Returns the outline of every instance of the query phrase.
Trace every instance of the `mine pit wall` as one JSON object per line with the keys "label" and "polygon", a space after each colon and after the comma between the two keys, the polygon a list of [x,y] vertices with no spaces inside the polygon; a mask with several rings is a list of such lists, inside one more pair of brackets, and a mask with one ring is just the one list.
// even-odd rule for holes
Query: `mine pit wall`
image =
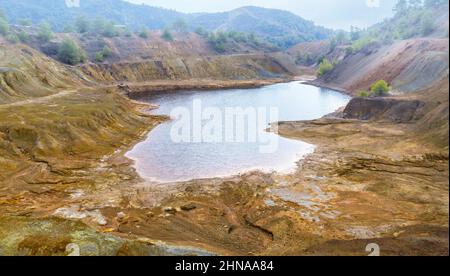
{"label": "mine pit wall", "polygon": [[10,103],[18,101],[46,96],[53,94],[82,85],[88,85],[90,81],[75,68],[63,65],[45,56],[41,53],[25,45],[4,45],[0,44],[0,104]]}
{"label": "mine pit wall", "polygon": [[360,51],[356,53],[348,55],[341,61],[337,64],[333,70],[313,82],[315,85],[332,88],[348,92],[349,94],[356,95],[362,90],[369,90],[372,83],[382,79],[388,82],[396,93],[409,93],[418,91],[422,89],[430,88],[433,84],[441,80],[447,76],[449,71],[449,48],[448,39],[430,38],[422,38],[395,42],[390,45],[380,45],[376,43],[370,44]]}
{"label": "mine pit wall", "polygon": [[416,91],[413,93],[395,97],[361,98],[353,98],[346,107],[343,112],[343,118],[367,121],[386,122],[390,123],[403,124],[408,127],[410,132],[416,137],[426,144],[432,144],[440,148],[448,150],[449,146],[449,77],[447,74],[442,80],[436,81],[428,88]]}
{"label": "mine pit wall", "polygon": [[80,67],[83,73],[96,81],[109,83],[114,82],[144,82],[158,80],[177,80],[200,79],[237,80],[264,79],[293,77],[296,73],[296,66],[290,62],[290,60],[283,56],[275,57],[267,55],[233,55],[230,56],[192,57],[182,58],[170,58],[158,60],[150,60],[130,63],[122,62],[111,64],[87,64]]}
{"label": "mine pit wall", "polygon": [[[164,119],[141,114],[139,104],[129,101],[116,86],[122,82],[152,82],[156,80],[171,81],[198,79],[227,80],[261,80],[275,78],[293,78],[295,68],[285,56],[281,55],[276,57],[264,54],[200,57],[172,58],[127,63],[101,64],[88,64],[78,67],[66,66],[24,45],[17,47],[8,45],[0,47],[0,53],[3,58],[0,62],[0,118],[6,118],[0,121],[0,182],[3,186],[20,182],[29,184],[93,182],[92,177],[82,176],[76,174],[89,174],[103,156],[111,155],[119,148],[128,146],[140,139],[142,135]],[[41,98],[61,92],[68,92],[52,98]]]}

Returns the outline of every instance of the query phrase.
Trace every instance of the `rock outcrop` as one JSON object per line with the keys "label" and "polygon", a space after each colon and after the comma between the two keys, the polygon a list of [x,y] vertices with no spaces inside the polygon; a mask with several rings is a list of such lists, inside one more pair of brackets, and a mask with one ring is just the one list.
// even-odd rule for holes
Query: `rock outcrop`
{"label": "rock outcrop", "polygon": [[423,102],[415,100],[407,100],[383,98],[354,98],[348,104],[343,112],[345,119],[370,120],[385,120],[400,123],[406,123],[417,119],[419,109],[425,106]]}

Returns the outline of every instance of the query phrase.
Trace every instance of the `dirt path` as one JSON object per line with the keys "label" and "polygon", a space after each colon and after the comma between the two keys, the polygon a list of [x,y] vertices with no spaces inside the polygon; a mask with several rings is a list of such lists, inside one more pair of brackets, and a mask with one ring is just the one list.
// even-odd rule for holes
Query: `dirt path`
{"label": "dirt path", "polygon": [[62,91],[58,93],[42,97],[29,99],[12,103],[11,103],[0,105],[0,108],[4,108],[18,106],[30,104],[42,104],[54,99],[63,97],[74,93],[80,91],[76,89],[72,90],[68,90]]}

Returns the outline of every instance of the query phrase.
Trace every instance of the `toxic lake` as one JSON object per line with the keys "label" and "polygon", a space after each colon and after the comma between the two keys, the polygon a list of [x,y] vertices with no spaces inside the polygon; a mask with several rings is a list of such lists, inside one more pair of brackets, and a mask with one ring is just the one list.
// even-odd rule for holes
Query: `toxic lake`
{"label": "toxic lake", "polygon": [[298,81],[288,83],[278,84],[252,89],[231,89],[227,90],[170,92],[134,95],[132,99],[159,105],[158,109],[152,111],[152,114],[169,115],[173,119],[158,126],[149,133],[144,141],[137,144],[126,156],[135,161],[135,168],[143,178],[157,182],[172,182],[196,179],[230,176],[255,170],[269,172],[288,173],[295,169],[299,160],[314,151],[314,146],[304,142],[280,137],[276,133],[267,131],[271,122],[309,120],[316,119],[332,112],[347,104],[351,98],[338,92],[304,84]]}

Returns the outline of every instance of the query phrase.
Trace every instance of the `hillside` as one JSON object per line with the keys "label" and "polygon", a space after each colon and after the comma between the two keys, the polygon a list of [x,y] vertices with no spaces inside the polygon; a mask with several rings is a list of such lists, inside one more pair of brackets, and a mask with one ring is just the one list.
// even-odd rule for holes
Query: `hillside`
{"label": "hillside", "polygon": [[210,31],[221,30],[227,31],[234,30],[251,33],[254,33],[283,48],[287,48],[301,42],[320,40],[326,39],[332,35],[334,31],[321,27],[317,26],[312,22],[301,18],[290,12],[279,10],[266,9],[257,7],[244,7],[228,12],[212,14],[201,14],[196,16],[190,20],[191,24],[195,26],[200,26]]}
{"label": "hillside", "polygon": [[384,45],[374,43],[367,46],[358,52],[348,55],[343,59],[329,72],[314,82],[316,84],[347,91],[356,96],[359,91],[369,89],[374,82],[381,79],[385,80],[392,85],[394,92],[409,92],[419,90],[430,86],[436,81],[440,80],[448,74],[448,65],[449,52],[448,39],[421,38],[415,39],[398,41],[392,44]]}
{"label": "hillside", "polygon": [[28,47],[19,46],[13,47],[7,44],[2,44],[0,39],[0,104],[33,98],[37,98],[54,94],[60,91],[72,88],[76,86],[88,84],[90,82],[87,78],[76,71],[57,62]]}
{"label": "hillside", "polygon": [[[94,30],[83,32],[57,32],[43,40],[38,26],[12,26],[0,36],[0,255],[68,255],[67,245],[79,245],[81,255],[224,255],[228,256],[325,255],[367,255],[366,246],[373,242],[380,246],[382,255],[449,255],[449,60],[448,11],[436,11],[430,33],[417,32],[419,26],[427,26],[421,10],[417,18],[408,13],[357,34],[342,33],[327,40],[327,32],[287,12],[249,7],[245,7],[228,13],[188,15],[156,8],[134,5],[118,0],[82,0],[81,11],[91,20],[100,16],[136,27],[138,32],[111,35]],[[393,88],[387,96],[352,97],[347,106],[321,118],[309,121],[272,122],[278,126],[279,135],[315,145],[315,151],[298,161],[296,169],[288,173],[265,173],[257,171],[231,176],[161,184],[141,178],[126,153],[145,137],[151,137],[153,129],[171,118],[148,112],[158,107],[153,103],[136,102],[133,93],[169,93],[173,97],[181,90],[249,88],[307,78],[327,58],[331,67],[311,83],[321,87],[330,87],[355,96],[382,78]],[[23,17],[49,20],[57,29],[72,21],[78,14],[55,0],[1,0],[0,5],[14,22]],[[165,37],[161,30],[139,30],[143,21],[150,28],[161,28],[182,17],[193,28],[197,25],[218,33],[214,40],[201,32],[175,31]],[[227,31],[235,29],[255,33],[284,47],[305,40],[285,51],[278,51],[249,36]],[[78,55],[76,62],[64,64],[61,53],[71,56]],[[11,34],[28,34],[25,40],[12,40]],[[226,106],[236,93],[220,98]],[[297,90],[300,102],[306,97],[301,88]],[[202,100],[205,93],[196,93],[192,99]],[[68,52],[61,51],[63,45],[70,46]],[[210,143],[194,143],[201,148]],[[399,34],[385,40],[386,34]],[[172,149],[164,146],[162,154]],[[325,106],[329,99],[317,103]],[[285,97],[282,92],[274,97]]]}
{"label": "hillside", "polygon": [[449,56],[448,35],[448,22],[449,18],[448,3],[437,1],[430,1],[422,6],[406,7],[398,11],[394,17],[371,27],[366,30],[356,30],[349,34],[339,34],[327,42],[313,42],[300,44],[286,51],[295,59],[298,64],[315,66],[317,69],[322,60],[332,65],[312,83],[345,91],[353,95],[358,95],[362,91],[367,91],[373,83],[379,80],[385,80],[391,87],[394,94],[398,93],[411,92],[427,88],[443,78],[448,74],[448,60]]}
{"label": "hillside", "polygon": [[170,27],[176,22],[181,20],[186,23],[189,30],[193,31],[200,27],[209,31],[216,31],[220,30],[253,33],[268,40],[275,45],[286,48],[300,42],[326,39],[334,32],[330,30],[316,26],[311,22],[289,12],[278,10],[253,7],[246,7],[223,13],[201,14],[187,14],[155,7],[134,4],[121,0],[82,0],[79,8],[68,8],[63,0],[1,0],[0,9],[3,9],[12,23],[16,24],[22,19],[30,19],[35,25],[44,20],[49,22],[55,30],[60,31],[66,26],[71,24],[81,15],[91,19],[100,18],[110,20],[117,24],[122,24],[133,30],[138,30],[144,27],[152,29],[162,29],[166,27]]}
{"label": "hillside", "polygon": [[161,29],[173,23],[178,19],[187,17],[187,15],[173,11],[144,5],[137,5],[121,0],[86,0],[80,1],[80,8],[70,8],[65,4],[65,0],[2,0],[0,3],[0,8],[3,9],[8,17],[12,22],[17,24],[20,19],[31,19],[35,25],[44,20],[50,23],[55,29],[60,31],[66,25],[73,23],[77,16],[83,15],[93,19],[98,17],[114,21],[118,24],[125,24],[131,28],[136,29],[146,26],[153,29]]}

